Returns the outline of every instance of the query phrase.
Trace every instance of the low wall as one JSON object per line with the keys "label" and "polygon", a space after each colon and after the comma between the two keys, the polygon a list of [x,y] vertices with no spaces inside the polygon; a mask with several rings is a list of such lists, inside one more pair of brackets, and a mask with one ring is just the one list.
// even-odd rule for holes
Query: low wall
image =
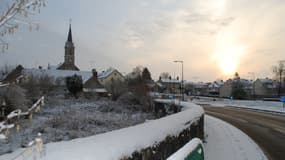
{"label": "low wall", "polygon": [[[163,140],[152,146],[143,149],[139,151],[135,151],[131,156],[122,158],[121,160],[164,160],[181,148],[191,140],[197,137],[201,139],[204,139],[204,113],[199,119],[195,120],[191,120],[186,123],[189,123],[189,127],[186,128],[176,135],[169,135]],[[179,105],[180,102],[177,103],[169,101],[159,101],[159,100],[155,103],[154,110],[157,115],[159,111],[159,110],[163,110],[162,112],[166,114],[165,108],[162,108],[163,104],[170,105],[175,105],[178,109],[178,111],[181,107]],[[183,102],[182,106],[186,104]],[[184,108],[187,109],[191,109],[189,108]]]}

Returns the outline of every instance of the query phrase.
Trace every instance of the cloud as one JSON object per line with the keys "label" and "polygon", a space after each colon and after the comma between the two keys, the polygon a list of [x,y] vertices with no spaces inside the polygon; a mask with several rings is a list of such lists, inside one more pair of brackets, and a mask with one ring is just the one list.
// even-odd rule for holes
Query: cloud
{"label": "cloud", "polygon": [[229,26],[236,18],[231,16],[225,16],[223,17],[217,16],[207,13],[191,12],[192,11],[187,12],[187,11],[181,14],[181,23],[184,23],[184,26],[189,29],[189,31],[195,32],[199,34],[211,34],[209,35],[215,34],[225,27]]}
{"label": "cloud", "polygon": [[150,44],[164,34],[171,28],[172,22],[169,17],[159,14],[150,19],[134,20],[130,20],[124,23],[123,27],[122,25],[123,31],[122,38],[123,42],[127,44],[127,46],[131,47],[132,48],[137,48],[141,47],[146,44]]}

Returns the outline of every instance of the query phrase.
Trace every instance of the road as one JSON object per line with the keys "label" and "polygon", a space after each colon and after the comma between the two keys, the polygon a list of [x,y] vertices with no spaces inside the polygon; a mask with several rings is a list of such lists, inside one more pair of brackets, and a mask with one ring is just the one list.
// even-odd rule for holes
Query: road
{"label": "road", "polygon": [[241,109],[229,107],[215,107],[204,105],[203,106],[207,114],[221,119],[232,124],[244,132],[256,142],[262,149],[268,158],[270,160],[285,160],[285,116],[268,113],[260,112],[255,111],[246,109]]}

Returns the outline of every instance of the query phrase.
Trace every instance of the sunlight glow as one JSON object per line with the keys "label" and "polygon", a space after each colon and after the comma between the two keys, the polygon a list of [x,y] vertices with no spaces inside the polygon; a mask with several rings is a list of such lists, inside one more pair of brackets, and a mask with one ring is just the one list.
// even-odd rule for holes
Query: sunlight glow
{"label": "sunlight glow", "polygon": [[222,74],[227,75],[232,75],[237,71],[240,60],[242,56],[245,52],[245,47],[239,45],[235,45],[230,47],[218,50],[214,55],[214,58],[217,62],[221,70]]}
{"label": "sunlight glow", "polygon": [[223,9],[226,3],[226,0],[215,0],[215,6],[220,9]]}

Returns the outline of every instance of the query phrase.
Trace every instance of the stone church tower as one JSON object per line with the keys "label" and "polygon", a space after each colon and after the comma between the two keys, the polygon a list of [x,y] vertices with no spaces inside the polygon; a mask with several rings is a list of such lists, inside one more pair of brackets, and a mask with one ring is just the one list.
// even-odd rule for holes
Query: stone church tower
{"label": "stone church tower", "polygon": [[75,64],[75,56],[74,49],[75,49],[74,45],[72,41],[72,36],[71,25],[70,23],[69,28],[68,37],[66,42],[65,45],[65,50],[64,63],[60,65],[57,69],[60,70],[79,70],[79,69]]}

